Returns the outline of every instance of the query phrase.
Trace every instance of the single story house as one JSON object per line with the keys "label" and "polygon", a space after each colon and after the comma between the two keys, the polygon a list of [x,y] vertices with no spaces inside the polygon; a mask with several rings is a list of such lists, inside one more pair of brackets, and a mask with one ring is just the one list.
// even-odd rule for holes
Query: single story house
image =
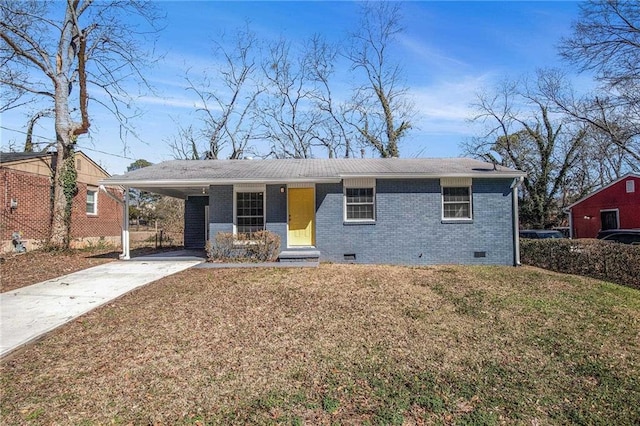
{"label": "single story house", "polygon": [[245,234],[261,230],[273,231],[281,237],[282,258],[298,251],[315,251],[320,260],[340,262],[407,264],[488,264],[513,265],[519,262],[517,189],[525,174],[519,171],[472,159],[410,159],[387,158],[383,159],[299,159],[168,161],[103,180],[104,184],[125,186],[185,199],[185,248],[201,248],[219,232]]}
{"label": "single story house", "polygon": [[[0,157],[0,171],[2,210],[0,221],[1,251],[8,252],[14,250],[13,235],[18,232],[27,249],[36,248],[49,237],[52,213],[53,172],[57,158],[56,152],[1,152]],[[71,237],[71,247],[83,247],[89,244],[109,243],[119,246],[122,232],[123,212],[123,192],[121,188],[108,188],[109,192],[99,190],[98,181],[110,177],[107,172],[84,153],[78,151],[75,155],[78,191],[72,202]]]}
{"label": "single story house", "polygon": [[567,207],[569,215],[571,238],[596,238],[599,231],[613,229],[627,229],[640,228],[640,174],[629,173],[590,194]]}

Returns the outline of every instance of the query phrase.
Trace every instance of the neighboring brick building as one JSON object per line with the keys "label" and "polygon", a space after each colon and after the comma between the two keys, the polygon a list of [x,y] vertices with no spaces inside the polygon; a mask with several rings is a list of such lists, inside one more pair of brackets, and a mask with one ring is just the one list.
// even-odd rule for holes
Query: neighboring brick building
{"label": "neighboring brick building", "polygon": [[611,229],[627,229],[640,228],[640,175],[630,173],[599,189],[568,207],[570,219],[571,234],[573,238],[595,238],[599,231]]}
{"label": "neighboring brick building", "polygon": [[[51,224],[52,172],[56,159],[55,153],[0,153],[0,172],[2,212],[0,226],[1,252],[13,251],[12,236],[13,232],[19,232],[28,249],[33,249],[48,238]],[[78,174],[78,193],[74,198],[72,208],[71,247],[81,247],[91,244],[109,243],[116,245],[120,245],[123,208],[121,203],[99,190],[98,181],[110,175],[83,153],[79,151],[76,155],[76,166]],[[122,188],[109,188],[108,191],[120,201],[123,197]]]}

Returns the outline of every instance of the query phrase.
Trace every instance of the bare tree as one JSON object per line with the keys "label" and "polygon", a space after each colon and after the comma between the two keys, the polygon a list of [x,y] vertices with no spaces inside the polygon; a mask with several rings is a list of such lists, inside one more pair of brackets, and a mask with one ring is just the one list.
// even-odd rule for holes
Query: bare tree
{"label": "bare tree", "polygon": [[560,117],[554,117],[550,104],[539,91],[538,87],[528,88],[525,83],[516,81],[507,81],[494,91],[479,95],[478,101],[474,106],[479,113],[473,119],[488,124],[487,133],[465,147],[466,153],[525,171],[527,175],[524,182],[524,192],[521,207],[522,222],[532,226],[544,228],[557,223],[561,208],[571,201],[583,195],[592,185],[589,173],[590,166],[585,156],[586,132],[583,127],[570,125],[562,121]]}
{"label": "bare tree", "polygon": [[329,43],[321,36],[316,34],[309,39],[305,47],[305,68],[307,72],[307,78],[314,89],[309,92],[313,107],[320,111],[321,117],[318,126],[313,130],[315,143],[325,148],[330,158],[339,157],[339,151],[344,152],[343,156],[347,158],[353,155],[352,139],[355,137],[345,120],[345,112],[347,108],[344,102],[340,102],[335,98],[332,83],[335,73],[335,65],[338,55],[338,47]]}
{"label": "bare tree", "polygon": [[538,70],[538,80],[541,93],[550,101],[556,111],[566,115],[568,119],[585,124],[600,144],[606,144],[609,148],[602,147],[601,152],[616,153],[620,158],[620,173],[627,170],[640,171],[640,123],[637,119],[631,104],[618,102],[615,97],[606,91],[596,94],[578,95],[562,71],[555,69]]}
{"label": "bare tree", "polygon": [[55,172],[52,221],[49,242],[52,247],[68,248],[71,213],[71,201],[76,192],[73,150],[79,136],[88,133],[90,125],[89,107],[90,89],[100,91],[108,97],[106,102],[97,97],[90,98],[106,107],[125,124],[128,117],[121,107],[129,97],[130,88],[123,85],[133,78],[145,82],[141,69],[146,55],[136,47],[144,44],[133,40],[144,36],[133,22],[138,18],[153,27],[156,18],[153,3],[140,1],[124,1],[94,2],[90,0],[68,0],[64,3],[35,1],[19,2],[9,0],[0,2],[0,62],[3,70],[0,74],[0,84],[21,97],[10,101],[14,106],[22,99],[46,102],[53,106],[56,138],[57,159]]}
{"label": "bare tree", "polygon": [[[204,157],[217,160],[225,148],[230,148],[229,159],[237,159],[242,157],[254,137],[255,119],[255,107],[258,98],[263,91],[256,75],[256,36],[247,26],[235,32],[230,49],[223,48],[224,38],[217,45],[217,50],[221,55],[223,60],[221,65],[196,77],[192,77],[187,73],[188,90],[196,94],[202,106],[197,111],[203,114],[205,128],[201,131],[209,143]],[[184,142],[193,146],[193,137]]]}
{"label": "bare tree", "polygon": [[[53,113],[53,109],[46,109],[38,112],[30,118],[28,124],[26,134],[25,143],[23,151],[26,152],[34,152],[33,131],[34,127],[38,120],[45,117],[50,117]],[[42,151],[47,151],[51,144],[52,143],[48,143]]]}
{"label": "bare tree", "polygon": [[392,62],[390,51],[395,36],[402,31],[400,3],[383,1],[363,3],[362,14],[358,30],[350,35],[352,44],[345,56],[350,60],[352,70],[363,72],[365,83],[356,87],[351,107],[352,117],[351,124],[355,126],[366,144],[376,150],[381,157],[399,157],[398,144],[412,126],[411,122],[414,114],[414,106],[408,99],[408,90],[402,80],[402,68],[396,63]]}
{"label": "bare tree", "polygon": [[633,0],[590,0],[581,4],[581,17],[573,26],[573,33],[571,37],[563,39],[560,46],[560,54],[569,62],[578,66],[580,71],[593,71],[597,80],[602,83],[601,92],[582,99],[578,102],[555,95],[556,103],[575,118],[586,122],[610,136],[610,141],[633,157],[635,165],[640,163],[640,87],[640,2]]}
{"label": "bare tree", "polygon": [[260,105],[262,119],[261,123],[262,131],[271,144],[271,150],[270,154],[278,158],[308,158],[312,156],[312,148],[315,137],[314,130],[322,123],[322,115],[318,109],[312,108],[313,90],[308,83],[308,64],[302,55],[294,55],[291,51],[291,44],[283,38],[269,45],[267,57],[263,61],[262,69],[266,80],[267,94]]}
{"label": "bare tree", "polygon": [[199,136],[200,132],[194,129],[193,125],[185,126],[176,121],[177,133],[168,137],[165,141],[170,148],[175,159],[194,160],[202,159],[198,146],[201,145]]}
{"label": "bare tree", "polygon": [[640,3],[634,0],[590,0],[580,5],[581,11],[580,19],[573,24],[573,33],[571,37],[563,39],[560,48],[561,55],[570,62],[579,66],[582,71],[591,70],[596,72],[596,76],[607,85],[625,91],[635,92],[634,96],[636,101],[640,100],[640,95],[636,90],[640,81]]}

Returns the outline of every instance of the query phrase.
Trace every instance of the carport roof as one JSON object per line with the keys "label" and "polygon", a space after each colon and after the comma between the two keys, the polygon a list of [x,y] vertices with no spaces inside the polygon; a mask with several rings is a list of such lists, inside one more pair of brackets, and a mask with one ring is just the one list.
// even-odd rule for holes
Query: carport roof
{"label": "carport roof", "polygon": [[120,185],[183,198],[189,195],[201,194],[210,185],[249,183],[261,183],[280,184],[300,182],[337,182],[346,178],[425,178],[458,177],[512,178],[524,176],[523,172],[478,160],[466,158],[415,158],[409,159],[387,158],[375,159],[277,159],[255,160],[180,160],[168,161],[105,179],[100,184],[109,185]]}

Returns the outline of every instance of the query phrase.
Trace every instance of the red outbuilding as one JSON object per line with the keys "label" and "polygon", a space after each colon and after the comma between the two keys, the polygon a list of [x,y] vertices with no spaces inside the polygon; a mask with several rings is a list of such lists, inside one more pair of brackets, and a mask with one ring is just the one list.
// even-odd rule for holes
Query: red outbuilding
{"label": "red outbuilding", "polygon": [[640,175],[630,173],[599,189],[568,207],[571,233],[572,238],[595,238],[599,231],[611,229],[640,229]]}

